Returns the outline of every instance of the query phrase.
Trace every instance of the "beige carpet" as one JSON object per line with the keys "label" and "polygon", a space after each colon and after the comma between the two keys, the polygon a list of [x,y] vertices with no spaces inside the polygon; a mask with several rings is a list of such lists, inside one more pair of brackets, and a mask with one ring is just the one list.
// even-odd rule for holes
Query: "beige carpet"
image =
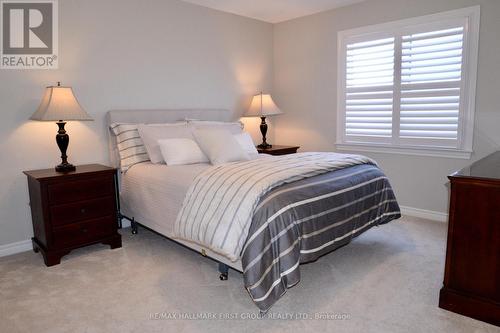
{"label": "beige carpet", "polygon": [[411,218],[405,218],[380,227],[372,229],[347,246],[302,267],[302,280],[273,307],[267,319],[253,319],[258,312],[243,287],[241,274],[231,270],[229,281],[219,281],[215,263],[191,251],[141,228],[138,235],[132,236],[128,229],[123,230],[123,248],[114,250],[98,245],[74,251],[63,259],[60,265],[49,268],[45,267],[39,254],[28,252],[0,259],[0,332],[266,332],[500,332],[500,328],[437,308],[438,294],[443,276],[446,224]]}

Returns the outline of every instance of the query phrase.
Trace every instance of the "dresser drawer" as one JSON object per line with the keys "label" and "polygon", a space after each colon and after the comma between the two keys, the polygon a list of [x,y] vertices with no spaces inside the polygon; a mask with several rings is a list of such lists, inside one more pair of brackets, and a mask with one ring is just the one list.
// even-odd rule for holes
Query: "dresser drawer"
{"label": "dresser drawer", "polygon": [[97,199],[77,202],[68,204],[54,205],[50,207],[51,219],[52,224],[54,227],[68,224],[75,222],[115,214],[115,198],[111,196],[112,197],[105,197]]}
{"label": "dresser drawer", "polygon": [[54,246],[59,248],[64,247],[83,244],[99,240],[114,233],[116,221],[111,215],[101,218],[84,221],[56,228],[53,231]]}
{"label": "dresser drawer", "polygon": [[114,177],[110,175],[108,176],[103,176],[90,179],[71,181],[64,182],[48,185],[48,198],[50,204],[57,204],[66,203],[90,199],[93,198],[113,195],[114,191]]}

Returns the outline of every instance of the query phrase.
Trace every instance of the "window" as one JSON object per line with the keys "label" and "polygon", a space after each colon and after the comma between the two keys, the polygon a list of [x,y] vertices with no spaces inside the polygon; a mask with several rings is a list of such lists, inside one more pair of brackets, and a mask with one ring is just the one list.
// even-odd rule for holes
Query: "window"
{"label": "window", "polygon": [[479,6],[428,16],[340,32],[338,38],[339,45],[338,110],[337,147],[341,149],[469,158],[472,148],[479,27]]}

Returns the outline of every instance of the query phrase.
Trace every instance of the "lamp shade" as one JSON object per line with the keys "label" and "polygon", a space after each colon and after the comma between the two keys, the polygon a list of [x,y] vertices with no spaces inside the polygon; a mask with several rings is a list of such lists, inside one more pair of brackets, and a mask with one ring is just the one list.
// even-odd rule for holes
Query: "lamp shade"
{"label": "lamp shade", "polygon": [[283,113],[277,106],[272,99],[271,95],[265,94],[260,93],[260,94],[254,96],[251,104],[246,113],[242,116],[247,117],[264,117],[281,114]]}
{"label": "lamp shade", "polygon": [[43,98],[37,110],[30,118],[32,120],[46,121],[71,120],[75,120],[84,121],[93,120],[82,108],[76,98],[71,87],[64,87],[59,85],[57,86],[50,86],[46,88]]}

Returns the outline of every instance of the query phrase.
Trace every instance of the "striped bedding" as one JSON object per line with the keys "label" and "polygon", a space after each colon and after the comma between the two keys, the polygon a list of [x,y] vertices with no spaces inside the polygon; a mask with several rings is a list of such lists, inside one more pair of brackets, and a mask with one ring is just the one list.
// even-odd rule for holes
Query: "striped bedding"
{"label": "striped bedding", "polygon": [[299,263],[314,260],[323,254],[349,242],[352,238],[374,225],[385,223],[399,216],[399,208],[387,179],[373,161],[364,156],[330,153],[300,153],[291,155],[269,157],[250,161],[231,163],[210,168],[196,177],[187,194],[174,226],[174,237],[197,243],[225,256],[234,261],[241,258],[243,266],[245,285],[255,303],[264,312],[290,287],[299,281],[300,276],[298,268]]}
{"label": "striped bedding", "polygon": [[344,245],[373,226],[383,224],[400,217],[400,210],[388,180],[384,174],[374,165],[357,165],[281,186],[264,196],[254,211],[251,226],[241,256],[245,286],[256,305],[263,311],[267,311],[286,291],[300,281],[299,264],[313,261],[323,255]]}
{"label": "striped bedding", "polygon": [[368,163],[376,163],[364,156],[332,153],[301,153],[283,156],[271,156],[248,161],[228,163],[213,167],[198,175],[188,191],[174,226],[174,237],[195,242],[227,257],[232,261],[238,260],[247,234],[250,226],[253,211],[261,197],[273,188],[286,183],[354,165]]}

